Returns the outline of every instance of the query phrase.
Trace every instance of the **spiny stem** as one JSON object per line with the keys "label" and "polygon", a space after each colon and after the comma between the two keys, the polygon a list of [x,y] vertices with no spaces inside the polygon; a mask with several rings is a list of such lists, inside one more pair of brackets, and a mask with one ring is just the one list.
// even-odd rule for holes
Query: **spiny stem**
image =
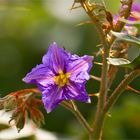
{"label": "spiny stem", "polygon": [[101,42],[102,43],[104,48],[103,61],[102,69],[101,80],[100,90],[99,93],[100,93],[98,99],[97,109],[95,119],[93,126],[93,138],[96,138],[94,139],[101,137],[102,133],[102,129],[105,116],[106,115],[102,113],[102,112],[105,102],[107,91],[107,80],[108,82],[107,78],[108,68],[107,59],[106,59],[109,55],[109,45],[105,35],[102,29],[101,24],[100,22],[96,21],[96,17],[94,15],[90,10],[89,8],[88,10],[88,5],[85,9],[86,3],[85,5],[81,3],[83,8],[84,8],[86,12],[95,24],[96,26],[97,31],[99,35]]}
{"label": "spiny stem", "polygon": [[[97,31],[100,37],[100,39],[102,43],[104,48],[103,61],[102,72],[101,77],[100,94],[98,100],[97,109],[94,123],[93,130],[93,138],[98,140],[101,139],[102,134],[102,130],[106,114],[106,113],[103,112],[103,110],[106,100],[106,96],[108,89],[108,83],[107,85],[108,79],[107,80],[108,74],[108,66],[106,58],[109,56],[109,49],[110,47],[113,43],[115,39],[115,37],[111,35],[110,34],[110,39],[109,41],[107,40],[105,35],[102,29],[101,23],[97,20],[96,21],[96,16],[92,10],[91,12],[89,7],[88,9],[88,6],[86,2],[81,2],[81,4],[84,9],[88,15],[92,20],[96,26]],[[128,0],[127,3],[124,3],[129,7],[125,9],[124,10],[122,15],[125,19],[129,17],[131,9],[132,4],[132,0]],[[118,21],[116,25],[114,30],[117,31],[121,31],[125,23]],[[125,2],[127,1],[122,1]],[[122,5],[124,5],[123,3]]]}
{"label": "spiny stem", "polygon": [[[127,19],[130,15],[132,5],[133,1],[134,0],[122,0],[124,1],[124,5],[122,2],[122,7],[120,9],[120,16],[124,18],[125,19]],[[121,31],[125,24],[125,23],[120,20],[118,20],[114,28],[114,31],[119,32]],[[116,38],[115,36],[111,35],[110,45],[111,44],[112,46],[112,44]],[[128,7],[126,8],[124,10],[124,7]]]}
{"label": "spiny stem", "polygon": [[99,82],[101,82],[101,78],[93,75],[90,75],[91,78]]}
{"label": "spiny stem", "polygon": [[66,102],[68,101],[64,101],[60,104],[62,105],[69,110],[75,115],[78,120],[83,126],[87,131],[89,134],[90,135],[91,135],[93,131],[91,127],[90,127],[88,123],[79,110],[77,106],[74,102],[75,101]]}
{"label": "spiny stem", "polygon": [[105,112],[103,113],[107,113],[112,106],[114,105],[118,98],[125,89],[126,89],[127,85],[137,77],[140,75],[140,69],[136,69],[133,71],[123,80],[122,81],[117,87],[109,98],[105,106],[103,111]]}
{"label": "spiny stem", "polygon": [[92,134],[93,130],[92,129],[89,125],[86,120],[78,109],[77,110],[73,112],[75,116],[76,116],[79,121],[80,123],[81,121],[81,123],[88,131],[89,135]]}
{"label": "spiny stem", "polygon": [[106,94],[105,93],[107,86],[107,70],[108,66],[106,58],[108,57],[109,53],[109,45],[105,35],[102,29],[101,24],[97,19],[96,21],[96,15],[94,15],[94,13],[89,9],[87,4],[83,2],[84,3],[81,3],[82,6],[88,15],[95,24],[96,28],[100,38],[101,42],[102,43],[104,48],[103,61],[102,69],[101,82],[102,80],[100,87],[100,92],[98,105],[98,109],[102,109],[103,108]]}
{"label": "spiny stem", "polygon": [[[127,2],[127,6],[128,6],[125,10],[124,8],[123,15],[120,16],[123,17],[123,18],[126,19],[129,17],[131,10],[133,0],[128,0]],[[113,76],[109,77],[109,89],[111,85],[112,85],[113,81],[115,78],[118,71],[118,68],[112,65],[111,67],[110,65],[109,72],[109,73],[113,72]],[[121,31],[125,24],[125,22],[121,22],[123,21],[118,20],[114,28],[114,31],[119,32]],[[113,43],[116,37],[112,35],[111,34],[111,38],[109,43],[110,43],[111,48],[110,49],[114,48],[113,47]],[[121,9],[120,7],[120,11],[121,13],[124,6],[123,3]]]}

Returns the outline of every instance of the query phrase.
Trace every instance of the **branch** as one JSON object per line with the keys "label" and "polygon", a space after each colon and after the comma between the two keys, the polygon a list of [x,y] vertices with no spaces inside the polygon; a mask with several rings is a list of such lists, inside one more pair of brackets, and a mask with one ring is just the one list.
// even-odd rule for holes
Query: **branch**
{"label": "branch", "polygon": [[140,69],[136,69],[133,71],[123,80],[122,81],[117,87],[109,98],[106,104],[105,105],[104,110],[103,108],[104,113],[107,113],[111,107],[115,104],[118,98],[121,94],[126,88],[128,84],[134,80],[134,79],[140,75]]}
{"label": "branch", "polygon": [[[104,48],[103,60],[102,71],[101,78],[101,82],[98,101],[97,108],[93,129],[94,135],[93,133],[93,138],[97,139],[101,139],[102,134],[102,130],[104,122],[105,117],[106,115],[103,111],[103,109],[105,105],[106,100],[106,96],[108,89],[108,66],[106,58],[109,56],[109,49],[110,47],[113,43],[116,37],[112,35],[110,35],[110,39],[109,37],[108,41],[102,29],[102,25],[101,25],[100,21],[96,20],[96,16],[93,11],[91,11],[88,7],[87,3],[83,2],[81,2],[81,4],[84,9],[88,15],[92,20],[96,26],[97,31],[99,35],[99,36]],[[128,7],[124,9],[122,7],[121,12],[120,15],[126,19],[129,17],[132,5],[132,0],[123,0],[122,6],[123,7],[124,5]],[[125,24],[119,20],[114,28],[115,31],[121,31]]]}
{"label": "branch", "polygon": [[[131,10],[132,6],[133,0],[123,0],[122,5],[120,10],[119,15],[125,19],[127,19],[130,15]],[[118,20],[114,28],[114,31],[119,32],[121,31],[125,24],[125,23],[120,20]],[[111,46],[112,44],[116,38],[115,36],[111,35],[110,44]],[[123,8],[126,7],[128,8]]]}
{"label": "branch", "polygon": [[73,102],[75,101],[69,101],[71,102],[65,101],[64,101],[60,104],[63,106],[67,109],[71,111],[76,117],[78,120],[83,126],[87,131],[89,134],[90,135],[91,135],[93,131],[91,127],[90,127],[88,123],[81,113],[77,107],[77,105]]}
{"label": "branch", "polygon": [[[129,0],[125,2],[125,0],[123,5],[123,2],[120,10],[119,15],[125,19],[127,19],[130,15],[132,6],[133,0]],[[110,65],[109,72],[109,73],[113,73],[113,76],[109,77],[109,89],[112,84],[115,78],[118,71],[118,68],[112,65],[111,67]],[[123,22],[120,20],[118,20],[114,28],[114,31],[119,32],[122,30],[125,24],[125,22]],[[111,35],[111,38],[109,43],[110,43],[111,46],[112,44],[111,49],[113,48],[113,45],[112,45],[114,41],[116,38],[115,36]],[[125,10],[124,7],[127,7]]]}

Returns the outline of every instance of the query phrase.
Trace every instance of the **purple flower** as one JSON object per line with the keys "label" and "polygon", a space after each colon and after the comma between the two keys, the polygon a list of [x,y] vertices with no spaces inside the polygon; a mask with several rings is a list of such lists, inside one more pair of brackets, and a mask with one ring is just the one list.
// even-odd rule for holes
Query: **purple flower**
{"label": "purple flower", "polygon": [[[130,15],[128,19],[128,20],[133,21],[139,21],[140,19],[140,2],[136,1],[132,4],[132,7]],[[113,23],[114,21],[115,25],[118,20],[119,20],[120,16],[121,15],[118,14],[114,15]],[[124,8],[123,6],[122,9]],[[126,6],[126,8],[127,8],[127,7]]]}
{"label": "purple flower", "polygon": [[52,111],[61,101],[66,100],[79,100],[83,102],[90,103],[90,99],[85,89],[85,85],[86,81],[90,78],[89,73],[90,70],[92,66],[92,62],[93,58],[94,57],[85,55],[82,57],[80,57],[76,55],[72,55],[66,51],[62,48],[59,48],[57,44],[53,42],[50,46],[47,53],[43,57],[42,64],[38,65],[34,68],[33,68],[31,72],[27,74],[23,80],[27,83],[34,84],[36,84],[41,92],[42,92],[42,99],[45,107],[48,113]]}
{"label": "purple flower", "polygon": [[[136,1],[132,4],[132,7],[130,15],[128,18],[128,21],[132,22],[139,21],[140,21],[140,2]],[[136,27],[133,25],[127,23],[124,27],[124,31],[122,32],[126,32],[124,33],[129,34],[135,36],[136,35],[138,31],[137,27]],[[113,20],[113,22],[115,25],[120,18],[120,15],[119,14],[115,14]],[[122,6],[122,11],[124,8],[128,8],[124,6],[123,8]]]}
{"label": "purple flower", "polygon": [[131,13],[129,18],[128,19],[128,20],[133,21],[139,21],[140,19],[140,2],[136,1],[132,4],[132,6]]}

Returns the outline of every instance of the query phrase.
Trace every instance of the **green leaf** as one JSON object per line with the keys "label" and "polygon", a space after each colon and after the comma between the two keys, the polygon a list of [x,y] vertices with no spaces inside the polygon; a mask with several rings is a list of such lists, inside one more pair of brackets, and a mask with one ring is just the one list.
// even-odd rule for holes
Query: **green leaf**
{"label": "green leaf", "polygon": [[130,62],[129,60],[122,58],[107,58],[108,62],[113,65],[117,66],[130,68],[133,69],[140,67],[140,55],[138,55],[134,60]]}
{"label": "green leaf", "polygon": [[133,67],[134,68],[140,67],[140,53],[131,63],[131,64]]}
{"label": "green leaf", "polygon": [[129,67],[131,68],[131,65],[130,67],[131,62],[129,60],[122,58],[107,58],[108,62],[111,64],[116,66]]}
{"label": "green leaf", "polygon": [[140,39],[137,38],[128,34],[124,33],[122,33],[111,31],[112,34],[118,38],[122,40],[134,43],[138,45],[139,48],[140,46]]}

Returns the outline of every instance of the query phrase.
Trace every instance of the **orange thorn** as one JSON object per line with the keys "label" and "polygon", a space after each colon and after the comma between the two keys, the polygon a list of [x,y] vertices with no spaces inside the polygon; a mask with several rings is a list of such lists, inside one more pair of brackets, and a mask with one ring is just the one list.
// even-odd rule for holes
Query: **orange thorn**
{"label": "orange thorn", "polygon": [[134,92],[140,94],[140,91],[137,90],[129,86],[128,85],[126,89]]}

